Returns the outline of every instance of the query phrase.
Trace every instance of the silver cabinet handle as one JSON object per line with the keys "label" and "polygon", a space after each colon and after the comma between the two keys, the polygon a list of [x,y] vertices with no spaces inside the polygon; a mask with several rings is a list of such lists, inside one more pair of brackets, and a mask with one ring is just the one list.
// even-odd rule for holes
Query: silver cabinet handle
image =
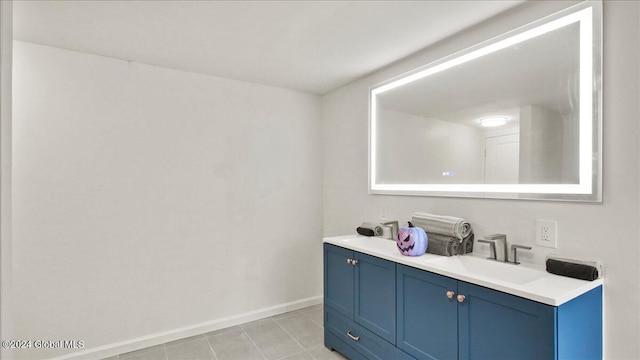
{"label": "silver cabinet handle", "polygon": [[355,266],[357,263],[358,265],[358,260],[354,259],[352,259],[351,264]]}
{"label": "silver cabinet handle", "polygon": [[455,293],[455,292],[450,290],[446,292],[446,295],[448,299],[452,299],[454,297]]}
{"label": "silver cabinet handle", "polygon": [[351,331],[347,331],[347,333],[346,333],[348,337],[355,341],[359,341],[360,337],[358,336],[354,336],[349,332]]}
{"label": "silver cabinet handle", "polygon": [[352,265],[352,262],[353,260],[349,258],[348,257],[346,261],[348,265],[349,264]]}
{"label": "silver cabinet handle", "polygon": [[464,296],[466,295],[459,295],[457,296],[457,300],[459,303],[463,303],[466,297]]}

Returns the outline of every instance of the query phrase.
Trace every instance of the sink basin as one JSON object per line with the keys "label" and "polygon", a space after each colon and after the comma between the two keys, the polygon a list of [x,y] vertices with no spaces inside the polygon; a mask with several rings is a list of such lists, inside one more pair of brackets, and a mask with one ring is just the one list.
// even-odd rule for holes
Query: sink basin
{"label": "sink basin", "polygon": [[471,256],[456,256],[454,257],[441,257],[429,260],[429,264],[431,264],[441,268],[459,273],[467,273],[487,277],[496,280],[513,284],[525,284],[540,279],[549,275],[545,272],[528,268],[518,265],[508,264]]}

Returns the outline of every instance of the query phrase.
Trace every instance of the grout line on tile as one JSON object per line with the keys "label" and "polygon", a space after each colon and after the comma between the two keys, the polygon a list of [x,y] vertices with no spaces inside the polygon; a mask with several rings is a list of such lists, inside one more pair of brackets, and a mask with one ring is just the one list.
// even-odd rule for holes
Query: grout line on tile
{"label": "grout line on tile", "polygon": [[285,329],[284,328],[277,320],[274,320],[275,323],[291,338],[304,350],[306,350],[306,349],[301,343],[297,341],[297,339],[293,336]]}
{"label": "grout line on tile", "polygon": [[215,360],[218,360],[217,354],[213,348],[209,340],[209,338],[208,336],[204,336],[205,339],[214,356]]}
{"label": "grout line on tile", "polygon": [[161,344],[163,345],[163,349],[165,358],[165,360],[169,360],[168,358],[168,354],[166,350],[166,343]]}
{"label": "grout line on tile", "polygon": [[243,328],[243,333],[247,335],[247,337],[255,347],[259,353],[260,353],[263,358],[263,359],[267,360],[267,357],[266,357],[258,346],[251,337],[244,329],[244,326]]}
{"label": "grout line on tile", "polygon": [[318,358],[313,355],[310,351],[306,350],[305,350],[313,360],[319,360]]}
{"label": "grout line on tile", "polygon": [[324,328],[324,324],[323,323],[319,323],[309,314],[305,312],[305,313],[302,314],[307,317],[309,319],[314,323],[322,327],[323,328]]}

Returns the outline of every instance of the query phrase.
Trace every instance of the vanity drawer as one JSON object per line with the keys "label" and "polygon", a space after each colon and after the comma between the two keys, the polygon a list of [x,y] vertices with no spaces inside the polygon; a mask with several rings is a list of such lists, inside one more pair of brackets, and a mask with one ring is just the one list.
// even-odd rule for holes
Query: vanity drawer
{"label": "vanity drawer", "polygon": [[396,355],[396,350],[394,346],[356,323],[325,306],[325,328],[340,340],[359,352],[367,359],[378,359],[382,360],[395,359]]}

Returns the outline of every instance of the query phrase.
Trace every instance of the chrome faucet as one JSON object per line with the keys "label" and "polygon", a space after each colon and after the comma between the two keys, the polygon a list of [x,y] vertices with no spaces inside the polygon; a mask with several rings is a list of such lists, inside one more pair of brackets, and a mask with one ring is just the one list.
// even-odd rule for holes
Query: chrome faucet
{"label": "chrome faucet", "polygon": [[382,225],[390,228],[390,239],[393,240],[397,240],[398,231],[399,229],[399,225],[398,221],[388,221],[390,222],[386,222],[382,223]]}
{"label": "chrome faucet", "polygon": [[[508,254],[507,249],[506,234],[491,234],[493,235],[488,235],[483,239],[479,239],[478,242],[490,244],[490,256],[488,259],[504,262],[508,262]],[[501,252],[499,253],[497,248],[497,244],[501,244]]]}
{"label": "chrome faucet", "polygon": [[497,260],[496,257],[496,253],[495,240],[482,239],[478,239],[477,242],[480,243],[486,243],[490,245],[490,255],[487,259],[493,260]]}
{"label": "chrome faucet", "polygon": [[[519,245],[515,244],[511,245],[511,249],[513,254],[513,261],[509,261],[507,241],[505,234],[491,234],[493,235],[488,235],[483,239],[479,239],[478,242],[483,243],[488,243],[490,246],[490,256],[488,259],[507,263],[511,263],[516,265],[520,264],[517,260],[517,249],[531,250],[530,246]],[[500,251],[497,251],[497,244],[501,245]]]}
{"label": "chrome faucet", "polygon": [[512,244],[511,247],[513,255],[513,261],[512,263],[516,265],[520,264],[521,263],[517,261],[517,249],[531,250],[532,248],[531,246],[527,246],[515,244]]}

